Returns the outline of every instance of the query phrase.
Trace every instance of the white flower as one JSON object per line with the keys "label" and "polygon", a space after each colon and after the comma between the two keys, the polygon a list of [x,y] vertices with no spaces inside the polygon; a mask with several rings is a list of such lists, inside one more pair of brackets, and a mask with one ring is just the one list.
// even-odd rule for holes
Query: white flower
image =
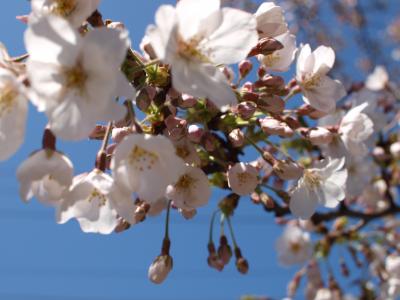
{"label": "white flower", "polygon": [[250,164],[241,162],[237,163],[229,169],[227,174],[229,187],[231,188],[233,192],[239,195],[247,195],[253,193],[259,183],[258,175],[258,171],[255,167]]}
{"label": "white flower", "polygon": [[267,70],[279,72],[284,72],[288,70],[295,57],[296,51],[297,50],[296,43],[296,37],[293,35],[287,32],[275,38],[278,41],[283,45],[283,49],[275,51],[271,54],[267,55],[259,55],[258,58],[261,63],[267,68]]}
{"label": "white flower", "polygon": [[315,297],[314,300],[341,300],[337,298],[339,297],[335,297],[334,292],[327,288],[319,288],[317,292]]}
{"label": "white flower", "polygon": [[376,66],[373,72],[373,73],[368,76],[366,81],[365,84],[368,89],[374,91],[379,91],[384,89],[388,83],[389,81],[389,76],[384,66]]}
{"label": "white flower", "polygon": [[73,218],[77,219],[83,232],[92,233],[110,234],[114,230],[118,223],[117,212],[113,206],[113,202],[110,199],[110,194],[114,188],[112,177],[96,168],[92,172],[79,175],[74,178],[73,183],[68,192],[65,192],[61,203],[57,208],[57,222],[62,225]]}
{"label": "white flower", "polygon": [[344,158],[340,159],[329,159],[319,162],[316,167],[304,170],[304,176],[298,181],[297,185],[291,195],[291,198],[289,206],[292,213],[296,216],[302,219],[309,219],[314,213],[318,204],[318,203],[330,208],[336,207],[340,201],[345,198],[345,187],[347,176],[347,170],[343,168],[345,160]]}
{"label": "white flower", "polygon": [[79,140],[88,136],[98,121],[118,120],[124,117],[126,110],[122,105],[118,105],[114,99],[118,96],[124,96],[128,98],[134,95],[134,91],[120,70],[121,63],[125,57],[129,44],[128,33],[124,31],[105,28],[91,30],[83,38],[62,18],[50,16],[31,23],[25,34],[25,44],[30,56],[27,65],[27,74],[30,81],[32,91],[31,100],[37,106],[39,111],[44,111],[48,117],[51,129],[58,137],[69,140]]}
{"label": "white flower", "polygon": [[23,142],[24,138],[28,108],[28,101],[24,93],[24,88],[23,86],[12,72],[6,69],[0,68],[0,145],[1,143],[0,152],[0,161],[5,160],[15,153]]}
{"label": "white flower", "polygon": [[159,255],[153,262],[149,268],[148,273],[148,277],[153,283],[158,284],[162,283],[165,280],[172,269],[173,265],[173,260],[171,256],[167,255]]}
{"label": "white flower", "polygon": [[303,93],[303,100],[314,108],[323,112],[330,113],[334,111],[336,106],[336,102],[345,96],[346,92],[342,84],[338,81],[332,79],[326,75],[333,66],[335,59],[335,54],[332,48],[323,46],[321,46],[312,52],[310,46],[307,44],[301,48],[297,61],[296,79]]}
{"label": "white flower", "polygon": [[387,256],[387,257],[385,261],[385,268],[388,273],[389,277],[387,281],[384,284],[383,288],[385,296],[385,299],[392,300],[398,299],[398,297],[400,294],[400,256],[398,256],[394,254]]}
{"label": "white flower", "polygon": [[[49,15],[55,15],[66,19],[76,28],[82,25],[91,14],[95,11],[99,4],[101,0],[31,0],[31,5],[33,16],[33,18],[38,18]],[[32,15],[30,18],[32,19]]]}
{"label": "white flower", "polygon": [[164,196],[167,186],[176,182],[185,171],[185,164],[175,153],[175,149],[170,140],[163,136],[153,136],[145,134],[133,134],[135,135],[126,136],[122,142],[116,146],[113,158],[111,162],[111,167],[116,183],[125,189],[136,193],[140,199],[145,201],[151,204],[156,202]]}
{"label": "white flower", "polygon": [[20,165],[17,171],[17,177],[20,183],[20,196],[23,201],[27,201],[34,197],[42,203],[50,205],[57,205],[61,200],[63,192],[72,184],[73,174],[73,166],[71,161],[64,155],[56,151],[48,149],[44,149],[34,153]]}
{"label": "white flower", "polygon": [[173,143],[176,149],[176,153],[178,157],[182,158],[186,163],[190,165],[198,166],[202,163],[201,162],[200,158],[193,143],[187,138],[181,138],[181,139],[177,141],[173,141]]}
{"label": "white flower", "polygon": [[195,97],[208,98],[214,102],[219,108],[229,104],[237,103],[236,97],[225,76],[216,65],[237,63],[246,58],[252,47],[256,45],[258,38],[256,27],[256,21],[254,16],[246,12],[231,8],[220,8],[220,0],[180,0],[175,7],[168,5],[164,5],[159,8],[156,14],[155,21],[156,25],[149,26],[146,33],[158,58],[164,62],[171,65],[172,71],[172,83],[175,89],[183,93],[189,94]]}
{"label": "white flower", "polygon": [[268,37],[275,37],[283,34],[284,33],[288,32],[288,27],[285,21],[282,8],[276,5],[272,2],[265,2],[260,5],[255,14],[257,21],[257,29],[261,38]]}
{"label": "white flower", "polygon": [[166,191],[166,195],[168,199],[173,200],[175,206],[182,209],[187,210],[191,210],[207,204],[211,194],[210,184],[209,184],[207,175],[200,169],[195,167],[186,166],[184,174],[180,176],[177,182],[173,185],[169,185]]}
{"label": "white flower", "polygon": [[313,251],[313,246],[311,242],[310,234],[302,230],[297,226],[292,224],[288,224],[285,229],[283,233],[277,241],[276,244],[276,250],[278,254],[278,258],[280,263],[288,266],[290,265],[303,263],[307,261],[311,258]]}
{"label": "white flower", "polygon": [[365,142],[373,133],[373,129],[374,125],[372,121],[363,111],[368,105],[368,103],[364,103],[351,109],[343,118],[340,124],[338,132],[348,152],[352,155],[361,156],[365,156],[369,152]]}

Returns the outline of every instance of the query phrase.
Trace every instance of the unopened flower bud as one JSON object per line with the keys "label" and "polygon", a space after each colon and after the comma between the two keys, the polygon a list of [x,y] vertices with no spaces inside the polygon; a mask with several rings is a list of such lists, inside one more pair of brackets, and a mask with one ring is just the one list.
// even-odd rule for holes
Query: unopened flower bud
{"label": "unopened flower bud", "polygon": [[229,139],[231,143],[234,147],[239,147],[243,146],[245,140],[244,133],[238,128],[230,132],[229,137]]}
{"label": "unopened flower bud", "polygon": [[240,76],[241,78],[245,78],[251,71],[253,67],[253,65],[251,61],[249,60],[244,60],[239,63],[239,70]]}
{"label": "unopened flower bud", "polygon": [[400,142],[396,142],[392,144],[391,144],[390,148],[390,152],[392,156],[396,158],[400,158]]}
{"label": "unopened flower bud", "polygon": [[265,193],[261,193],[260,197],[261,201],[264,205],[266,209],[270,209],[268,210],[274,209],[275,205],[274,201],[273,200],[269,195]]}
{"label": "unopened flower bud", "polygon": [[245,82],[242,87],[242,90],[245,92],[252,92],[254,91],[254,87],[252,82]]}
{"label": "unopened flower bud", "polygon": [[215,249],[215,247],[213,243],[209,243],[208,245],[208,249],[209,255],[207,259],[208,264],[210,267],[215,269],[219,271],[222,271],[224,267],[224,263],[223,262],[218,255]]}
{"label": "unopened flower bud", "polygon": [[282,179],[285,180],[292,180],[299,179],[303,174],[304,169],[295,162],[294,162],[290,160],[276,160],[275,165],[274,163],[273,169],[276,175]]}
{"label": "unopened flower bud", "polygon": [[271,135],[278,135],[282,137],[291,137],[294,133],[293,131],[287,124],[275,119],[271,117],[266,117],[259,120],[261,128],[266,134]]}
{"label": "unopened flower bud", "polygon": [[245,92],[242,92],[242,99],[246,101],[257,102],[259,98],[259,95],[256,93],[247,91],[243,91]]}
{"label": "unopened flower bud", "polygon": [[184,119],[178,118],[172,115],[171,115],[166,118],[164,122],[166,126],[168,132],[168,136],[173,140],[177,140],[181,138],[186,134],[187,126],[187,121]]}
{"label": "unopened flower bud", "polygon": [[228,67],[229,66],[225,66],[220,68],[221,69],[223,74],[224,74],[228,81],[228,82],[232,82],[234,80],[235,74],[232,68]]}
{"label": "unopened flower bud", "polygon": [[283,78],[281,76],[265,75],[260,80],[255,83],[258,87],[264,87],[270,90],[280,90],[284,88],[285,87],[285,83]]}
{"label": "unopened flower bud", "polygon": [[134,128],[132,127],[117,127],[112,130],[112,136],[111,134],[112,140],[116,143],[120,143],[124,137],[131,134],[135,132]]}
{"label": "unopened flower bud", "polygon": [[322,127],[318,127],[314,128],[311,128],[307,136],[310,141],[313,145],[321,145],[328,144],[332,141],[333,137],[333,133],[327,129]]}
{"label": "unopened flower bud", "polygon": [[136,98],[136,104],[139,109],[144,112],[146,112],[150,105],[152,100],[147,89],[143,88],[144,89],[141,89]]}
{"label": "unopened flower bud", "polygon": [[207,132],[205,133],[204,134],[204,145],[205,149],[209,152],[214,152],[217,147],[217,141],[216,139],[211,133]]}
{"label": "unopened flower bud", "polygon": [[200,143],[202,138],[204,134],[204,129],[196,125],[190,125],[188,128],[188,138],[191,142],[196,143]]}
{"label": "unopened flower bud", "polygon": [[242,119],[247,120],[251,118],[254,114],[256,110],[256,105],[254,102],[246,101],[247,102],[242,102],[238,104],[234,110]]}
{"label": "unopened flower bud", "polygon": [[246,259],[242,257],[241,251],[239,248],[235,248],[234,253],[235,251],[236,262],[236,266],[238,271],[242,274],[247,274],[247,273],[249,269],[249,265]]}
{"label": "unopened flower bud", "polygon": [[173,260],[171,256],[169,255],[159,255],[153,262],[149,268],[148,273],[148,277],[153,283],[157,284],[161,284],[167,277],[173,266]]}
{"label": "unopened flower bud", "polygon": [[239,195],[232,193],[231,193],[220,201],[218,205],[224,215],[229,216],[231,216],[236,208],[238,204],[240,197]]}
{"label": "unopened flower bud", "polygon": [[268,37],[259,40],[256,46],[252,49],[248,55],[249,57],[254,56],[260,54],[267,55],[273,53],[273,52],[278,50],[283,49],[283,44],[278,41],[272,38]]}
{"label": "unopened flower bud", "polygon": [[297,110],[297,114],[301,116],[308,116],[313,119],[319,119],[327,115],[327,114],[328,113],[317,110],[309,105],[308,104],[304,104],[299,108]]}
{"label": "unopened flower bud", "polygon": [[96,126],[90,134],[89,137],[89,139],[97,140],[101,140],[103,139],[106,132],[107,127],[103,125],[96,125]]}
{"label": "unopened flower bud", "polygon": [[227,265],[229,262],[232,256],[232,250],[228,243],[227,239],[225,235],[221,235],[220,240],[220,245],[218,249],[218,255],[224,264],[225,265]]}
{"label": "unopened flower bud", "polygon": [[258,108],[264,112],[278,114],[282,113],[285,107],[285,103],[279,96],[266,94],[261,94],[257,102],[257,104]]}
{"label": "unopened flower bud", "polygon": [[180,107],[185,108],[190,108],[194,107],[197,103],[198,102],[196,98],[190,95],[186,94],[182,94],[182,102],[180,103]]}

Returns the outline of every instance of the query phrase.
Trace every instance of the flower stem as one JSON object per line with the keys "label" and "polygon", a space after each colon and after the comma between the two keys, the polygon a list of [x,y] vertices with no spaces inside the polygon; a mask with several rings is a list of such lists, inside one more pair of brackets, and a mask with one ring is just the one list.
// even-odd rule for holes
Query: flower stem
{"label": "flower stem", "polygon": [[235,238],[233,229],[230,218],[229,216],[226,216],[227,222],[230,232],[234,248],[236,249],[239,248],[238,246]]}
{"label": "flower stem", "polygon": [[108,145],[108,142],[110,138],[112,130],[113,124],[113,123],[114,122],[110,121],[107,126],[106,132],[103,139],[101,147],[99,153],[105,152]]}
{"label": "flower stem", "polygon": [[214,211],[212,215],[210,223],[209,236],[209,243],[212,243],[213,241],[213,228],[214,226],[215,218],[217,214],[220,210],[218,209]]}
{"label": "flower stem", "polygon": [[158,59],[154,59],[156,60],[152,60],[137,67],[132,69],[132,73],[137,73],[135,72],[141,71],[152,65],[159,63],[161,61]]}
{"label": "flower stem", "polygon": [[165,223],[165,234],[164,238],[165,240],[169,240],[169,228],[170,212],[172,200],[169,200],[167,206],[166,218]]}

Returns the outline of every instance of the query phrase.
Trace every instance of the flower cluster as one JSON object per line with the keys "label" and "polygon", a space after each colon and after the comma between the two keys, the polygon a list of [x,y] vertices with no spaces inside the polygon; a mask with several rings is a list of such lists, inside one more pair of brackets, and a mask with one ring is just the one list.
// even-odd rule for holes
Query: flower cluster
{"label": "flower cluster", "polygon": [[[75,218],[84,232],[107,234],[122,231],[166,210],[166,227],[161,253],[149,268],[149,279],[155,283],[163,282],[172,268],[168,223],[171,210],[177,210],[186,220],[195,217],[197,209],[208,204],[213,187],[228,191],[211,217],[208,265],[221,271],[235,254],[237,271],[246,274],[250,266],[240,250],[233,229],[234,213],[242,198],[248,197],[274,215],[286,228],[276,245],[280,261],[286,265],[309,262],[296,276],[289,290],[292,297],[300,277],[308,276],[307,299],[333,299],[340,290],[332,278],[328,290],[318,275],[317,256],[327,256],[337,240],[344,239],[355,252],[367,251],[366,240],[360,242],[362,234],[357,232],[373,219],[400,212],[393,187],[400,183],[400,137],[398,133],[398,88],[381,65],[360,85],[346,86],[329,73],[334,66],[336,54],[331,47],[320,45],[313,50],[308,43],[297,46],[296,37],[290,31],[282,8],[271,2],[263,2],[254,13],[221,5],[219,0],[180,0],[175,6],[163,5],[156,11],[155,24],[147,27],[139,53],[133,50],[124,23],[103,20],[97,9],[100,1],[90,0],[31,0],[32,13],[24,18],[28,25],[24,37],[27,53],[23,58],[10,58],[4,46],[0,44],[0,160],[7,160],[23,144],[29,101],[48,118],[48,126],[44,129],[42,148],[35,151],[17,170],[21,197],[25,202],[33,198],[56,209],[56,221],[61,224]],[[87,138],[103,141],[94,157],[95,169],[74,176],[73,163],[56,145],[56,140],[79,141]],[[388,279],[381,292],[393,298],[400,293],[397,254],[393,253],[375,271]],[[222,227],[229,227],[233,251],[222,229],[218,250],[213,243],[213,224],[219,214]],[[250,148],[260,156],[251,162],[242,156]],[[323,235],[314,245],[313,236]],[[354,223],[346,217],[358,219],[361,223]],[[293,220],[282,218],[291,213]],[[393,240],[397,236],[393,225]]]}

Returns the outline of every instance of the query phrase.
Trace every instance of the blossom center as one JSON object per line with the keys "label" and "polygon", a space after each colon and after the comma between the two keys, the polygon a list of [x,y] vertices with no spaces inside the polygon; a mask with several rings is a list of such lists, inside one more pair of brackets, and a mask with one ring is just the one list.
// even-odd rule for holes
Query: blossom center
{"label": "blossom center", "polygon": [[183,189],[187,189],[192,188],[196,181],[196,179],[187,174],[186,174],[182,176],[181,176],[176,184],[176,188]]}
{"label": "blossom center", "polygon": [[76,0],[56,0],[53,4],[52,9],[51,7],[51,12],[56,15],[64,17],[67,17],[73,13],[77,6]]}
{"label": "blossom center", "polygon": [[309,78],[304,78],[302,84],[302,85],[304,88],[305,89],[314,89],[320,86],[321,82],[321,76],[317,74],[314,75]]}
{"label": "blossom center", "polygon": [[300,253],[301,248],[301,244],[298,242],[292,242],[294,241],[290,242],[290,249],[292,253],[297,254],[299,251]]}
{"label": "blossom center", "polygon": [[280,55],[277,53],[274,53],[266,55],[263,58],[263,63],[268,67],[272,67],[276,62],[280,60]]}
{"label": "blossom center", "polygon": [[18,95],[17,90],[16,92],[15,88],[10,85],[7,85],[1,89],[0,92],[0,116],[1,116],[5,113],[9,112],[12,108],[16,98]]}
{"label": "blossom center", "polygon": [[182,37],[178,35],[177,44],[177,51],[180,56],[185,59],[190,60],[197,60],[203,62],[208,62],[208,61],[207,57],[198,49],[198,47],[201,40],[202,39],[194,37],[187,41],[185,41]]}
{"label": "blossom center", "polygon": [[83,67],[79,62],[78,64],[73,67],[69,68],[64,71],[65,81],[66,88],[71,89],[75,89],[81,92],[81,94],[84,90],[85,85],[88,78],[88,76]]}
{"label": "blossom center", "polygon": [[245,185],[249,182],[253,180],[253,176],[246,172],[241,172],[237,174],[238,185],[239,184],[241,186]]}
{"label": "blossom center", "polygon": [[90,202],[95,201],[93,200],[98,199],[99,201],[99,207],[104,206],[106,204],[107,200],[105,196],[105,195],[102,194],[98,189],[94,188],[91,193],[87,199]]}
{"label": "blossom center", "polygon": [[319,187],[321,184],[322,178],[316,172],[308,170],[305,170],[304,173],[304,179],[307,185],[313,188]]}
{"label": "blossom center", "polygon": [[176,152],[177,156],[178,156],[183,159],[187,158],[190,154],[190,149],[189,151],[188,147],[184,146],[180,146],[176,147]]}
{"label": "blossom center", "polygon": [[130,164],[135,170],[142,171],[147,170],[151,170],[158,161],[158,155],[154,153],[142,148],[138,146],[135,146],[129,155],[128,159]]}

